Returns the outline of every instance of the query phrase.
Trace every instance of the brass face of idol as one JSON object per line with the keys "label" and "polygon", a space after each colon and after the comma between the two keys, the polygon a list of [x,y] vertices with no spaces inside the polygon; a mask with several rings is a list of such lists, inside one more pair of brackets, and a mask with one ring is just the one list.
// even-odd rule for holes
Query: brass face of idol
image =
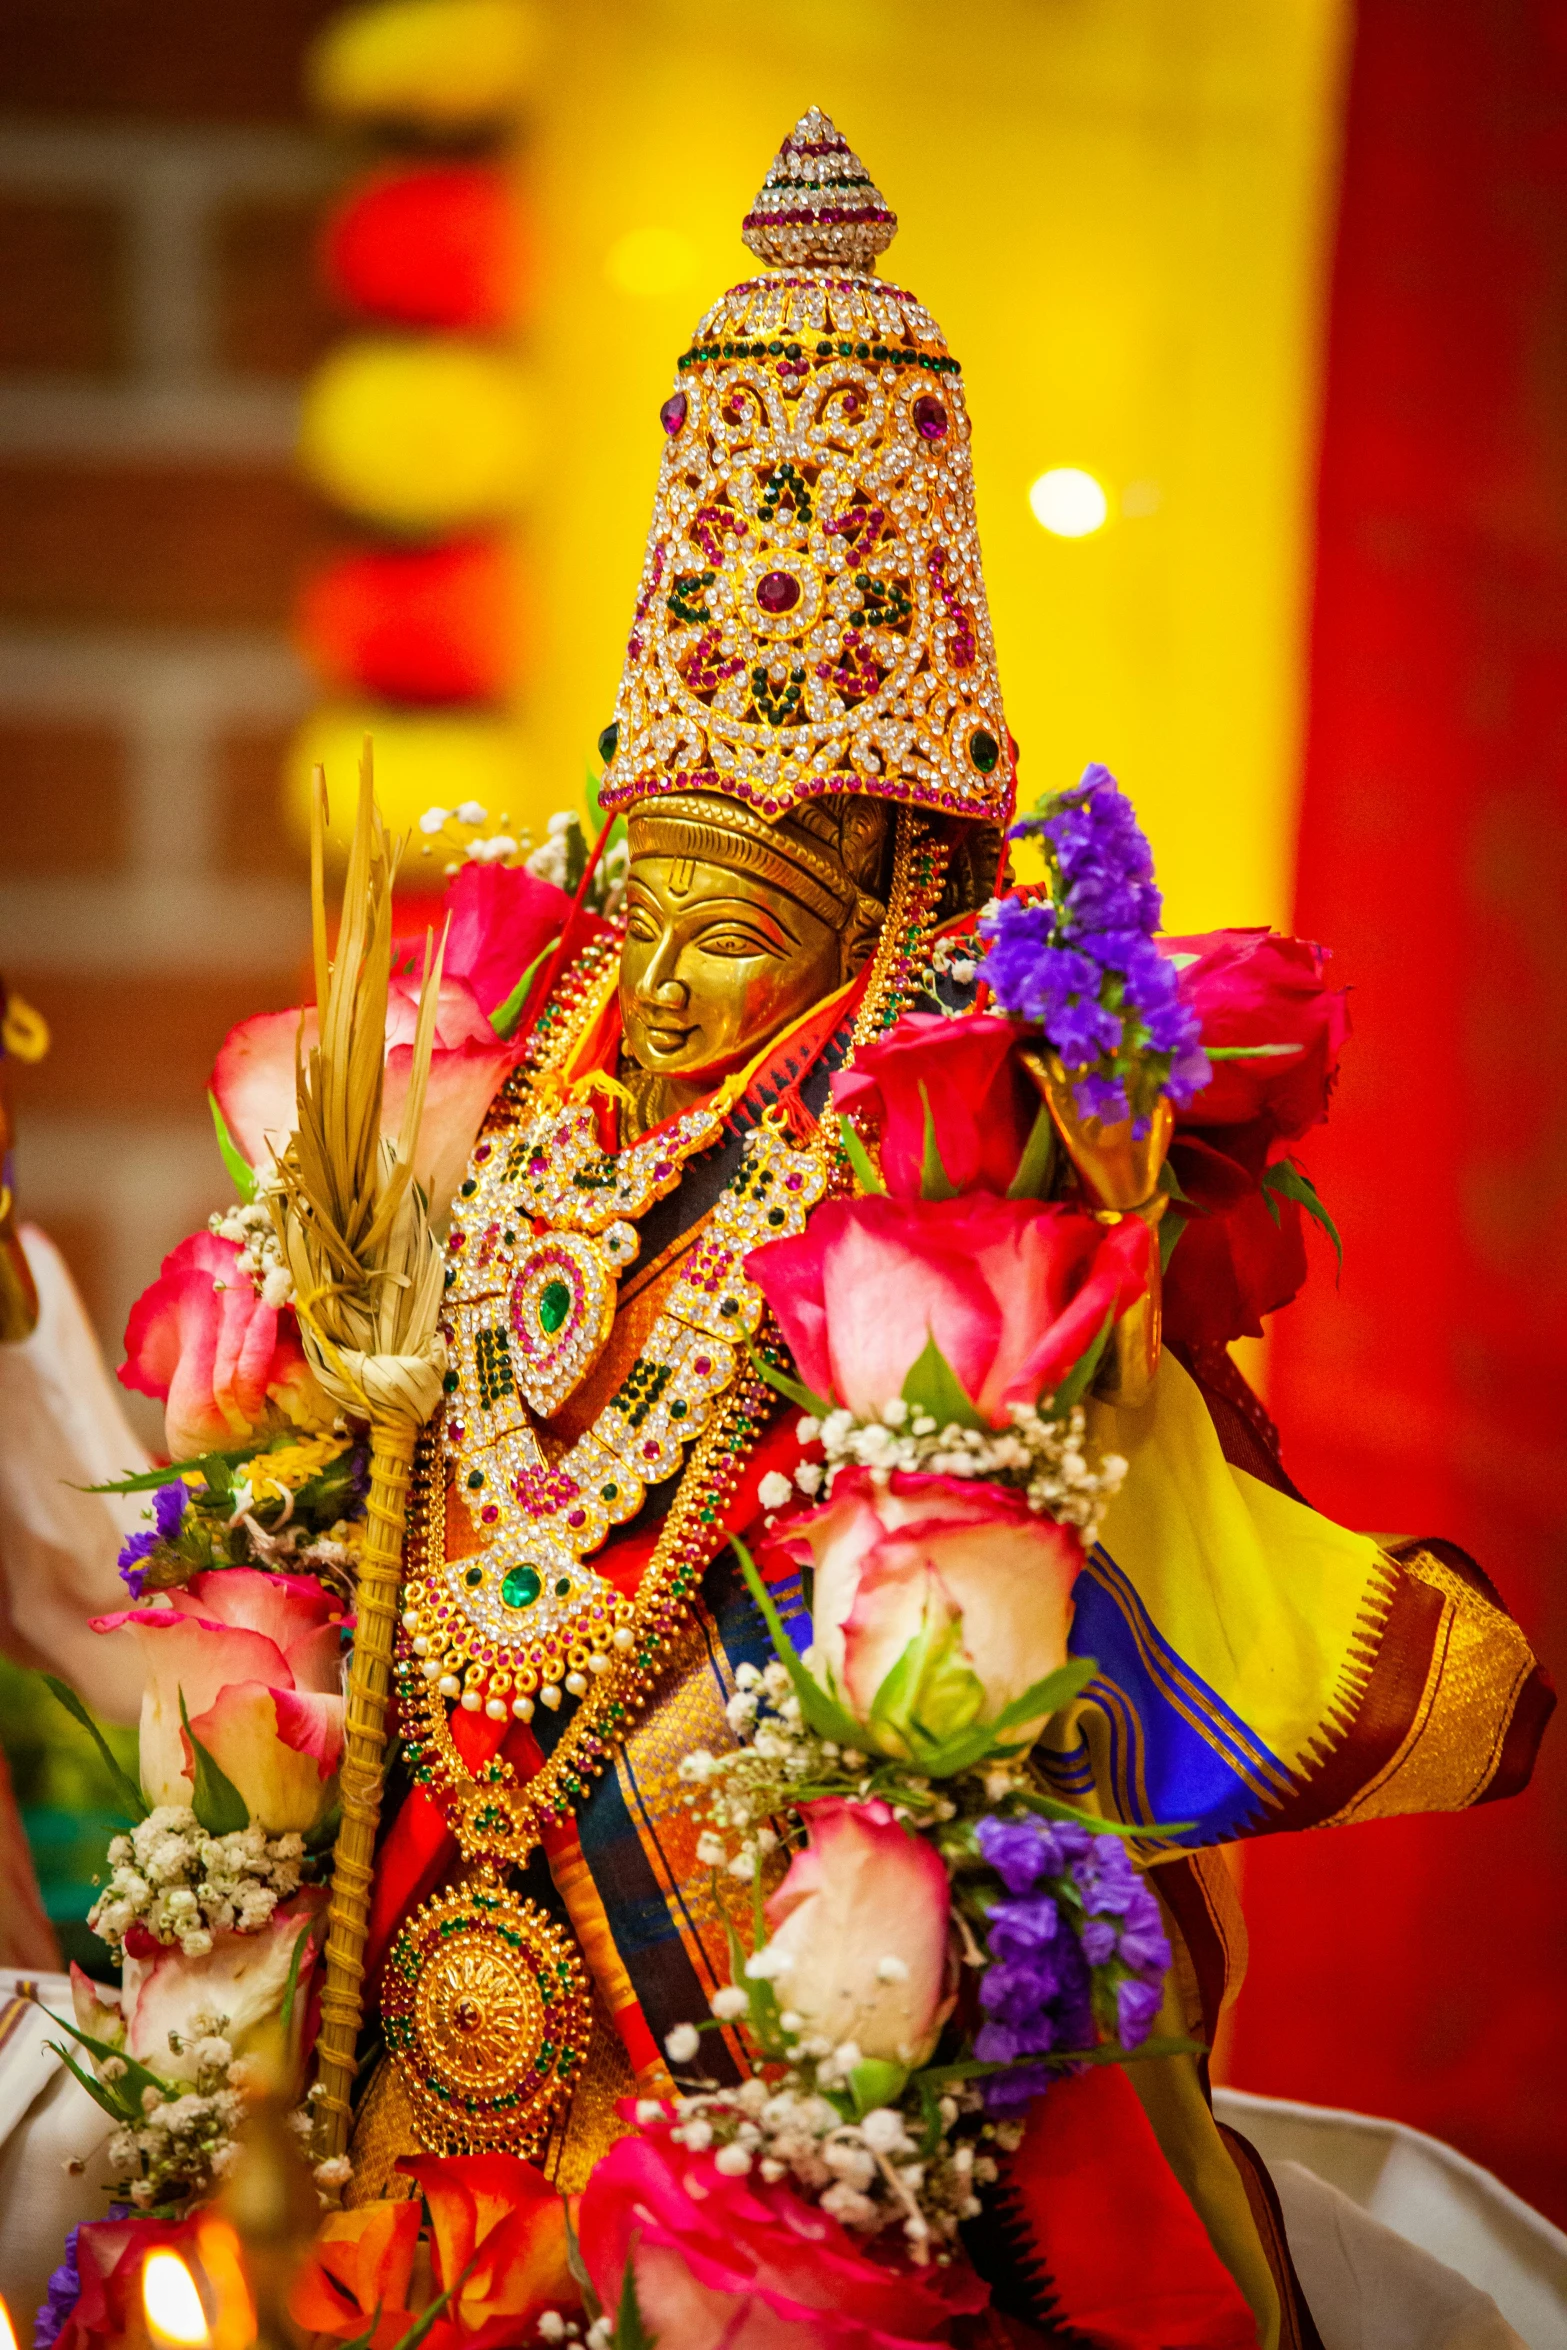
{"label": "brass face of idol", "polygon": [[634,858],[626,887],[627,932],[622,952],[619,995],[626,1053],[655,1082],[642,1106],[644,1124],[693,1104],[747,1062],[766,1042],[840,983],[840,932],[771,882],[721,864],[652,852]]}

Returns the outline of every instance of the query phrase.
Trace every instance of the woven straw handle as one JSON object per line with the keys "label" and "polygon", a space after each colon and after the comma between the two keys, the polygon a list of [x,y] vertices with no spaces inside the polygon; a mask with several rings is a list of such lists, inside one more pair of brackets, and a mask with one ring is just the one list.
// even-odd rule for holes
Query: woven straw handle
{"label": "woven straw handle", "polygon": [[406,1503],[416,1433],[407,1423],[374,1425],[366,1537],[359,1568],[356,1625],[347,1690],[344,1751],[340,1774],[341,1822],[335,1847],[318,2044],[319,2142],[325,2156],[341,2156],[348,2143],[357,2041],[362,2018],[364,1959],[373,1876],[373,1858],[383,1790],[386,1728],[401,1581]]}

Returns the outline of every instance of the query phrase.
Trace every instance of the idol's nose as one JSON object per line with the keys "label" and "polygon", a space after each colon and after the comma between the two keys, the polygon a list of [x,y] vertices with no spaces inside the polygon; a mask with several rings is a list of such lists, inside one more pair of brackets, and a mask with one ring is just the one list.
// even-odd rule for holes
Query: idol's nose
{"label": "idol's nose", "polygon": [[643,972],[636,991],[638,1001],[649,1006],[670,1010],[684,1010],[690,990],[678,973],[679,945],[673,933],[666,930],[660,938]]}

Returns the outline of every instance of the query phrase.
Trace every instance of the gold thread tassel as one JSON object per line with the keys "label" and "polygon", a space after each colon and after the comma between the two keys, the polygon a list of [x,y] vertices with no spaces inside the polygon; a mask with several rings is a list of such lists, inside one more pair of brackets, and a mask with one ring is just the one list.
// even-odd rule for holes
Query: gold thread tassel
{"label": "gold thread tassel", "polygon": [[296,1062],[297,1126],[280,1156],[272,1212],[294,1281],[303,1343],[318,1381],[346,1414],[370,1422],[371,1458],[366,1534],[360,1561],[340,1779],[341,1823],[335,1848],[318,2047],[318,2146],[323,2157],[341,2156],[348,2141],[375,1840],[380,1809],[409,1474],[417,1433],[439,1402],[447,1357],[438,1326],[443,1283],[442,1253],[413,1170],[430,1061],[444,944],[426,959],[407,1100],[396,1142],[381,1135],[386,1016],[391,960],[391,895],[398,854],[374,808],[371,743],[366,737],[336,956],[328,963],[324,889],[325,780],[317,767],[312,815],[312,910],[320,1041]]}

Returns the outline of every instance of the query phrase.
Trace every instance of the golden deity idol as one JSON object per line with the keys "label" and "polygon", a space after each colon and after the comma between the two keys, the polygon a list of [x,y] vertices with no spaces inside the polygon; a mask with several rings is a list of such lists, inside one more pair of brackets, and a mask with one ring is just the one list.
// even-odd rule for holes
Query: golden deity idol
{"label": "golden deity idol", "polygon": [[[962,376],[932,318],[872,270],[894,218],[828,121],[811,114],[785,144],[744,232],[773,270],[734,289],[702,322],[660,413],[665,457],[612,735],[603,804],[625,815],[631,853],[620,928],[579,955],[535,1023],[520,1070],[493,1111],[456,1205],[448,1286],[449,1403],[417,1466],[401,1671],[413,1795],[385,1841],[370,1952],[396,2072],[379,2076],[356,2134],[357,2197],[387,2192],[391,2159],[412,2144],[530,2148],[575,2183],[615,2133],[614,2097],[663,2080],[662,2033],[728,1974],[725,1920],[699,1866],[674,1767],[691,1746],[720,1737],[734,1663],[754,1629],[723,1546],[752,1521],[776,1430],[751,1350],[765,1337],[762,1299],[743,1271],[751,1247],[792,1232],[849,1171],[820,1125],[832,1073],[920,999],[939,926],[970,914],[993,893],[1014,786],[980,568]],[[732,2073],[740,2051],[725,2038],[713,2060]],[[565,1926],[591,1981],[557,1945]]]}
{"label": "golden deity idol", "polygon": [[[669,2090],[664,2043],[731,1983],[735,1894],[700,1851],[681,1760],[728,1747],[736,1670],[770,1655],[730,1541],[759,1542],[802,1460],[800,1435],[764,1374],[789,1368],[746,1260],[866,1172],[832,1107],[831,1081],[910,1011],[964,1010],[974,999],[976,913],[996,892],[1016,785],[980,565],[962,371],[929,313],[873,269],[897,224],[833,125],[813,110],[785,143],[744,229],[766,271],[730,290],[700,322],[656,420],[663,460],[607,754],[602,806],[626,822],[630,866],[618,915],[571,931],[461,1183],[447,1244],[445,1401],[415,1458],[396,1680],[405,1786],[378,1851],[365,1980],[387,2049],[356,2109],[350,2203],[409,2192],[399,2155],[509,2149],[575,2190],[624,2128],[624,2100]],[[1375,1776],[1381,1808],[1427,1800],[1388,1743],[1362,1661],[1382,1632],[1448,1604],[1516,1673],[1507,1620],[1419,1551],[1406,1561],[1336,1529],[1333,1639],[1301,1631],[1295,1549],[1321,1532],[1279,1469],[1266,1419],[1224,1355],[1160,1359],[1157,1271],[1100,1364],[1098,1436],[1133,1464],[1115,1541],[1079,1578],[1076,1621],[1098,1677],[1041,1740],[1038,1767],[1056,1793],[1131,1825],[1181,1819],[1188,1842],[1152,1854],[1175,1959],[1164,2029],[1210,2039],[1243,1942],[1220,1846],[1265,1824],[1322,1825]],[[1130,2067],[1158,2140],[1271,2345],[1296,2341],[1288,2280],[1258,2234],[1244,2156],[1221,2143],[1195,2061]],[[1055,1184],[1104,1223],[1159,1218],[1170,1104],[1142,1131],[1082,1119],[1058,1065],[1020,1056],[1059,1133]],[[721,2086],[747,2076],[746,2041],[724,2020],[703,2041],[703,2070]],[[1254,1658],[1304,1657],[1288,1706],[1245,1693]],[[811,1637],[798,1584],[777,1603]],[[1161,1610],[1192,1648],[1178,1652],[1155,1626]],[[1476,1749],[1501,1751],[1493,1706]],[[1278,1745],[1245,1726],[1255,1701]]]}

